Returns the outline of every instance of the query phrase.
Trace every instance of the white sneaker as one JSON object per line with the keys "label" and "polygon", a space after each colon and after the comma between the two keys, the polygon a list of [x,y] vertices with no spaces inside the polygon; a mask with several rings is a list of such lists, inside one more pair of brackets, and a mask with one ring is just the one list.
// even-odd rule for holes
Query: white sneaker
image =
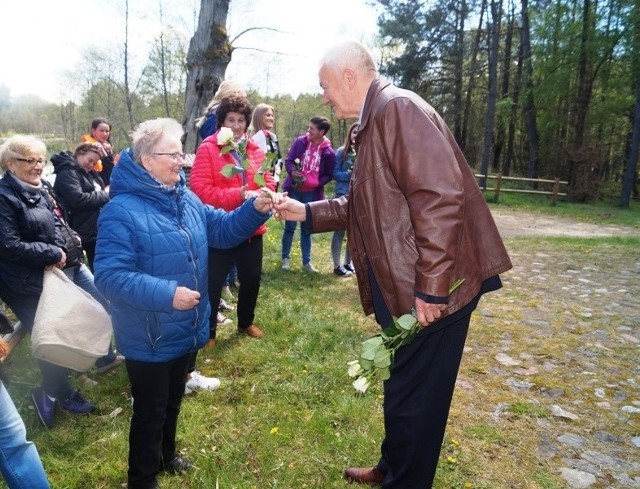
{"label": "white sneaker", "polygon": [[303,270],[314,273],[318,273],[319,271],[319,270],[315,268],[311,262],[302,265]]}
{"label": "white sneaker", "polygon": [[234,295],[233,294],[231,291],[229,286],[223,286],[221,294],[222,298],[229,300],[233,300],[234,299]]}
{"label": "white sneaker", "polygon": [[282,261],[281,268],[284,270],[290,270],[290,260],[286,258],[285,257]]}
{"label": "white sneaker", "polygon": [[221,298],[220,301],[218,310],[221,312],[225,312],[234,311],[234,307]]}
{"label": "white sneaker", "polygon": [[219,379],[214,377],[206,377],[199,373],[199,371],[194,371],[190,373],[190,377],[187,381],[185,387],[185,394],[187,393],[187,389],[193,390],[197,389],[202,390],[207,390],[209,391],[217,389],[221,383]]}
{"label": "white sneaker", "polygon": [[226,325],[232,324],[234,322],[220,312],[218,312],[217,315],[217,324]]}

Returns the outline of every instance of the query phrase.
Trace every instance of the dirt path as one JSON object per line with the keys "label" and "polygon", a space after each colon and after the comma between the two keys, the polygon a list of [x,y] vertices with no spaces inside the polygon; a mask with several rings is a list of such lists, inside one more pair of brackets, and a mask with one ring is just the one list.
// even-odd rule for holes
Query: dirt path
{"label": "dirt path", "polygon": [[492,208],[492,213],[502,236],[506,238],[520,236],[562,236],[585,237],[630,236],[640,236],[640,228],[634,228],[604,224],[602,225],[585,223],[569,219],[511,210]]}

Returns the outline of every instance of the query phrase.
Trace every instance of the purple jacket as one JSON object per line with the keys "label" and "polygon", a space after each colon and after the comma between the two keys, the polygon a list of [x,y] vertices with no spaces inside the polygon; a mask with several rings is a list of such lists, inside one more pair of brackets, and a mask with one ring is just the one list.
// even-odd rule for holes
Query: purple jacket
{"label": "purple jacket", "polygon": [[[335,164],[335,153],[332,147],[322,148],[319,171],[318,187],[314,190],[313,199],[315,201],[324,199],[324,186],[333,179],[333,171]],[[294,161],[297,157],[302,161],[304,152],[306,150],[308,139],[307,133],[295,139],[290,148],[285,161],[285,166],[287,173],[287,177],[283,185],[283,191],[289,192],[296,191],[293,187],[291,174],[295,170]]]}

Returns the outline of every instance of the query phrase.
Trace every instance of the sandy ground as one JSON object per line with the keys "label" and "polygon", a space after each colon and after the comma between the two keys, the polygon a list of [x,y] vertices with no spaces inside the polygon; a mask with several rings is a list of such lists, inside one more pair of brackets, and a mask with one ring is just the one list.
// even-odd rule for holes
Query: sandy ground
{"label": "sandy ground", "polygon": [[624,227],[605,224],[601,225],[585,223],[572,220],[524,212],[493,208],[492,213],[502,236],[506,238],[520,236],[562,236],[585,237],[632,236],[640,236],[640,228]]}

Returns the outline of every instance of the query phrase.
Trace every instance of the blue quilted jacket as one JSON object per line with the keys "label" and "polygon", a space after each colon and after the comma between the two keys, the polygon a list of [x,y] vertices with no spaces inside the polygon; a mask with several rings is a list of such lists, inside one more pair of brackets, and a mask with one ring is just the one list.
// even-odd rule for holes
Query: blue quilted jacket
{"label": "blue quilted jacket", "polygon": [[[110,200],[102,210],[99,217],[96,256],[94,264],[96,286],[111,302],[112,319],[118,350],[129,359],[150,362],[163,362],[178,358],[203,346],[208,339],[210,307],[208,297],[207,270],[208,245],[218,248],[231,248],[248,239],[269,216],[254,210],[252,198],[230,213],[203,204],[185,185],[184,173],[179,184],[171,188],[164,186],[151,177],[143,167],[132,160],[131,151],[125,149],[111,176]],[[173,298],[178,285],[201,292],[200,302],[197,307],[187,311],[178,311],[173,308]]]}

